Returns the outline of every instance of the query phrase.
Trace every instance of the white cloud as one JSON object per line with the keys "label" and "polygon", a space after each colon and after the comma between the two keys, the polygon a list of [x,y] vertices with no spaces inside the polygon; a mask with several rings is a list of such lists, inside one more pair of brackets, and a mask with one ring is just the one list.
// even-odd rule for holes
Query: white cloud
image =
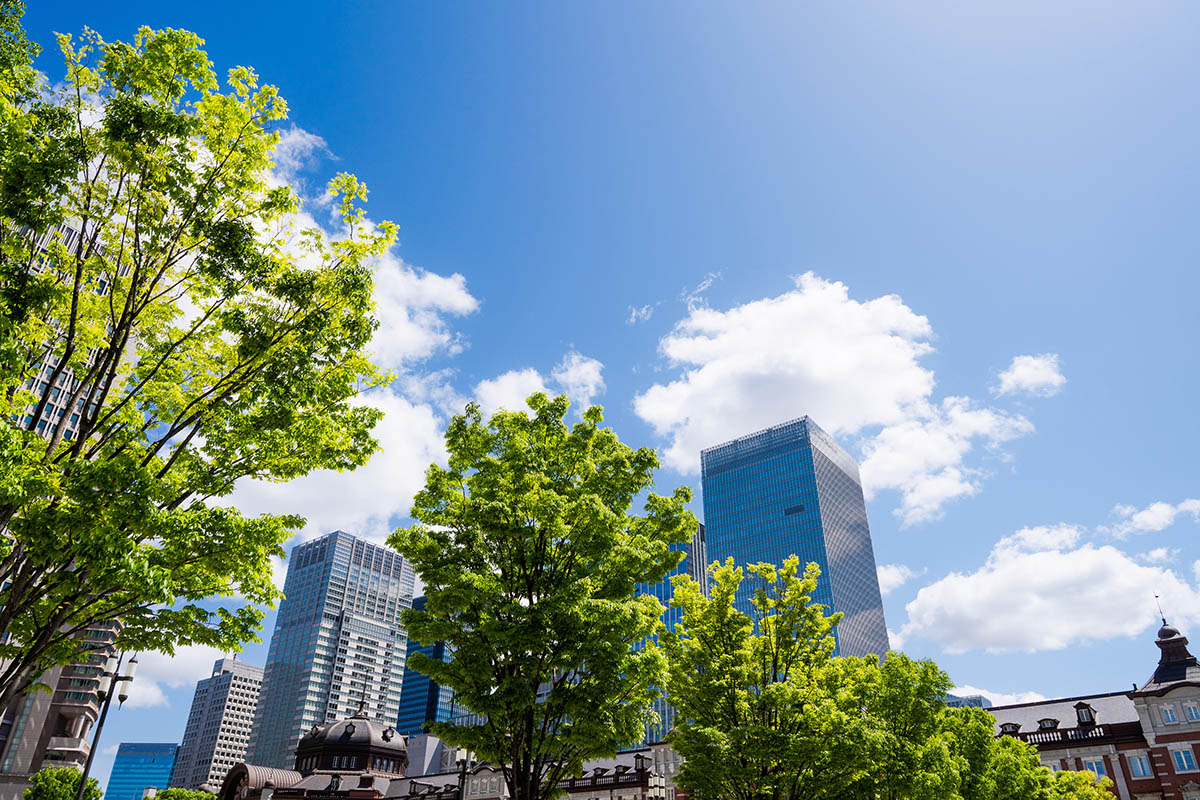
{"label": "white cloud", "polygon": [[704,294],[712,285],[715,281],[721,278],[721,272],[709,272],[694,289],[685,289],[681,291],[680,298],[687,306],[690,312],[706,306],[706,300]]}
{"label": "white cloud", "polygon": [[937,518],[948,501],[978,493],[981,487],[982,472],[963,465],[970,451],[981,441],[993,449],[1006,442],[1032,432],[1034,427],[1027,419],[991,409],[976,407],[966,397],[948,397],[938,406],[916,402],[908,408],[911,418],[885,427],[875,436],[864,442],[861,469],[864,491],[869,498],[881,489],[895,489],[901,491],[901,505],[896,513],[906,525]]}
{"label": "white cloud", "polygon": [[519,370],[511,370],[495,377],[481,381],[476,386],[474,392],[475,398],[485,419],[501,409],[512,411],[527,411],[526,400],[530,395],[539,392],[549,393],[541,374],[532,367]]}
{"label": "white cloud", "polygon": [[652,316],[656,306],[651,304],[647,304],[639,307],[629,306],[629,316],[626,321],[626,325],[634,325],[638,323],[648,321]]}
{"label": "white cloud", "polygon": [[1022,355],[1014,357],[1008,368],[999,374],[999,385],[993,389],[993,393],[1000,396],[1021,393],[1044,397],[1055,395],[1060,391],[1067,381],[1060,369],[1058,354],[1044,354],[1040,355]]}
{"label": "white cloud", "polygon": [[592,405],[595,397],[603,393],[605,389],[605,383],[602,374],[604,365],[599,360],[585,356],[575,351],[568,352],[553,371],[552,376],[555,381],[568,395],[577,409],[581,412]]}
{"label": "white cloud", "polygon": [[378,389],[358,398],[358,402],[380,409],[386,413],[372,432],[382,448],[367,464],[351,472],[321,470],[282,484],[248,480],[240,483],[228,503],[247,513],[294,513],[306,516],[308,523],[302,537],[294,543],[338,528],[381,542],[390,530],[389,520],[395,516],[407,516],[413,495],[424,485],[424,473],[430,463],[446,464],[443,436],[444,420],[428,404],[416,403],[387,389]]}
{"label": "white cloud", "polygon": [[795,288],[778,296],[750,302],[722,312],[693,301],[687,314],[660,343],[661,354],[682,372],[673,380],[652,386],[634,399],[635,412],[668,441],[662,455],[665,464],[687,474],[698,471],[700,449],[806,414],[833,435],[864,435],[862,475],[867,492],[892,488],[902,493],[900,516],[906,524],[937,517],[947,501],[978,492],[984,474],[966,460],[979,443],[992,448],[1034,430],[1026,418],[975,405],[966,397],[933,398],[934,374],[919,361],[932,351],[929,319],[912,311],[896,294],[861,302],[850,298],[847,286],[807,273],[794,279]]}
{"label": "white cloud", "polygon": [[877,572],[880,591],[882,595],[886,595],[903,585],[913,578],[923,574],[925,570],[916,571],[903,564],[877,565]]}
{"label": "white cloud", "polygon": [[1166,563],[1173,560],[1180,550],[1174,548],[1160,547],[1144,553],[1139,554],[1138,558],[1147,563]]}
{"label": "white cloud", "polygon": [[993,705],[1000,706],[1045,701],[1047,697],[1035,691],[1023,691],[1007,693],[994,691],[969,685],[961,685],[954,688],[951,693],[960,696],[981,695],[991,701]]}
{"label": "white cloud", "polygon": [[279,139],[272,156],[274,167],[273,172],[280,181],[293,184],[300,183],[300,173],[315,168],[323,159],[332,157],[325,140],[321,136],[303,129],[293,124],[289,129],[279,131]]}
{"label": "white cloud", "polygon": [[901,630],[902,637],[934,640],[950,653],[980,650],[999,652],[1058,650],[1076,644],[1140,634],[1156,622],[1155,596],[1160,594],[1173,619],[1182,622],[1200,620],[1200,591],[1169,569],[1141,564],[1116,548],[1085,543],[1077,547],[1081,531],[1072,525],[1027,528],[998,542],[982,567],[972,572],[954,572],[921,589],[907,606],[908,620]]}
{"label": "white cloud", "polygon": [[1178,517],[1185,514],[1190,514],[1194,521],[1200,522],[1200,499],[1187,499],[1175,505],[1161,501],[1153,503],[1143,509],[1128,505],[1117,505],[1114,509],[1114,514],[1121,518],[1119,522],[1104,529],[1119,538],[1125,538],[1131,534],[1161,531],[1173,525]]}
{"label": "white cloud", "polygon": [[581,413],[605,390],[602,362],[573,350],[568,352],[553,370],[548,381],[538,370],[531,367],[509,371],[479,382],[474,389],[474,398],[486,418],[500,409],[515,411],[527,411],[526,399],[537,391],[549,394],[564,393],[568,395],[574,408]]}
{"label": "white cloud", "polygon": [[222,653],[216,649],[195,645],[178,646],[174,656],[153,652],[139,654],[137,672],[129,687],[129,699],[125,704],[125,708],[143,708],[169,705],[164,688],[179,688],[190,685],[210,675],[214,661],[222,657]]}
{"label": "white cloud", "polygon": [[1065,523],[1059,523],[1054,525],[1026,527],[998,541],[995,547],[995,551],[1006,551],[1035,552],[1052,550],[1056,551],[1073,547],[1079,540],[1083,531],[1077,526]]}

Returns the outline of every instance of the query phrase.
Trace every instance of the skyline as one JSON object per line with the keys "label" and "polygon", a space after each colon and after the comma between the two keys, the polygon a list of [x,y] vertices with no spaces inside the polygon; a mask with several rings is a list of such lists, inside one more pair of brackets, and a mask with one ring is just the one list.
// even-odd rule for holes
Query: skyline
{"label": "skyline", "polygon": [[[659,488],[699,484],[697,449],[808,413],[863,463],[874,546],[886,581],[885,616],[912,656],[933,656],[961,685],[1000,695],[1031,691],[1050,696],[1106,690],[1146,678],[1142,650],[1157,621],[1151,594],[1160,588],[1167,616],[1187,633],[1200,619],[1194,568],[1198,487],[1187,456],[1198,438],[1187,400],[1197,387],[1195,242],[1190,232],[1200,112],[1175,93],[1173,81],[1197,68],[1196,9],[1168,4],[1157,15],[1068,4],[1051,10],[1023,4],[954,10],[922,3],[903,13],[860,6],[806,11],[756,4],[740,15],[714,5],[622,7],[623,13],[525,3],[506,12],[365,5],[353,19],[329,19],[303,7],[255,28],[234,5],[173,9],[130,3],[117,10],[68,3],[29,8],[25,25],[48,50],[39,63],[53,79],[59,73],[48,32],[93,26],[108,38],[131,38],[138,24],[187,27],[203,35],[218,70],[249,62],[292,104],[286,162],[312,196],[330,171],[351,168],[372,188],[369,215],[401,224],[397,260],[383,276],[386,359],[403,378],[380,402],[391,412],[378,430],[387,450],[363,471],[239,493],[247,509],[295,507],[311,519],[305,538],[340,528],[374,537],[400,523],[452,405],[471,395],[494,404],[542,384],[598,400],[623,440],[662,448]],[[146,657],[140,704],[111,715],[102,749],[145,736],[181,737],[191,686],[169,682],[205,676],[218,653],[186,651],[174,662]],[[265,642],[241,657],[262,664]]]}

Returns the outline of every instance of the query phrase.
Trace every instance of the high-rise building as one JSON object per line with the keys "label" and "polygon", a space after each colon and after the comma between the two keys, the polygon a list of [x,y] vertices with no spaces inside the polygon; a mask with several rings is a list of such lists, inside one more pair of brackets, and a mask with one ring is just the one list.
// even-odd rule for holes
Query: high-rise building
{"label": "high-rise building", "polygon": [[[703,450],[701,460],[705,518],[710,558],[722,562],[731,556],[738,565],[757,562],[782,563],[789,555],[798,555],[802,565],[816,561],[822,572],[813,600],[844,616],[835,633],[840,655],[886,654],[888,640],[858,466],[854,459],[807,416]],[[749,614],[753,580],[744,580],[734,604]]]}
{"label": "high-rise building", "polygon": [[[439,686],[427,676],[415,670],[406,662],[404,673],[400,706],[396,727],[401,735],[412,736],[427,732],[429,722],[440,722],[449,721],[454,717],[453,692],[449,687]],[[408,656],[419,652],[431,658],[445,661],[449,659],[450,652],[442,641],[426,647],[410,640],[407,648]],[[412,607],[417,610],[424,610],[425,597],[414,599]]]}
{"label": "high-rise building", "polygon": [[[672,550],[684,551],[684,558],[663,581],[652,584],[642,584],[638,586],[638,593],[654,595],[664,605],[663,623],[668,630],[673,630],[682,619],[683,613],[681,609],[671,607],[673,589],[672,578],[681,575],[687,575],[699,584],[704,595],[708,597],[709,589],[708,561],[705,524],[700,523],[689,542],[672,546]],[[674,724],[676,712],[673,706],[665,699],[661,697],[654,702],[654,711],[659,715],[659,724],[647,726],[643,745],[661,741]]]}
{"label": "high-rise building", "polygon": [[171,785],[196,790],[216,792],[231,766],[245,760],[248,745],[263,678],[263,668],[231,658],[222,658],[215,662],[211,676],[198,682],[183,737]]}
{"label": "high-rise building", "polygon": [[151,787],[158,789],[168,788],[180,745],[173,743],[120,743],[104,794],[105,800],[141,800],[144,790]]}
{"label": "high-rise building", "polygon": [[[89,649],[87,661],[49,670],[40,677],[40,682],[52,688],[52,693],[33,691],[21,695],[0,718],[0,776],[25,776],[35,773],[44,766],[82,766],[88,756],[90,732],[99,714],[99,703],[96,692],[101,671],[108,656],[116,654],[112,644],[120,628],[119,623],[108,622],[94,624],[79,634]],[[8,797],[6,780],[0,779],[0,797]]]}
{"label": "high-rise building", "polygon": [[336,531],[292,549],[281,603],[270,646],[246,761],[261,766],[291,769],[296,745],[305,731],[331,720],[347,718],[363,709],[369,718],[394,723],[398,716],[406,652],[406,636],[400,622],[400,612],[411,607],[415,577],[411,566],[394,551],[341,531]]}

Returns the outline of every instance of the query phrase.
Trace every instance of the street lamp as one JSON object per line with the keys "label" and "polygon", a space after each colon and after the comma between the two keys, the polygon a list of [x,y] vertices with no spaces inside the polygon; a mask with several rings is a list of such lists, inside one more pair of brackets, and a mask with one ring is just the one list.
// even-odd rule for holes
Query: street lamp
{"label": "street lamp", "polygon": [[[111,655],[107,658],[97,686],[97,696],[100,703],[100,713],[91,745],[84,766],[75,800],[83,800],[86,784],[105,720],[112,700],[114,688],[118,688],[119,706],[128,699],[128,685],[134,678],[138,662],[135,654],[125,666],[125,675],[118,675],[123,653],[119,655]],[[114,687],[114,682],[119,686]]]}
{"label": "street lamp", "polygon": [[464,800],[465,792],[465,784],[466,774],[470,759],[470,753],[465,749],[461,748],[457,748],[455,752],[455,758],[456,762],[459,767],[459,779],[457,796],[457,800]]}

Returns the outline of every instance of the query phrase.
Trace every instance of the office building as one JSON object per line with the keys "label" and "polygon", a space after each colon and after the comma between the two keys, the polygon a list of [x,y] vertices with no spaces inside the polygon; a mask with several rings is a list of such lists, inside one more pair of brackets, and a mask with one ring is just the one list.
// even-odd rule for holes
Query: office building
{"label": "office building", "polygon": [[99,703],[96,692],[100,674],[108,657],[115,654],[112,644],[120,628],[119,622],[96,623],[79,634],[90,649],[87,660],[70,666],[53,668],[42,675],[39,681],[52,688],[52,692],[39,691],[23,693],[9,708],[0,721],[0,800],[20,797],[29,776],[46,766],[66,766],[82,768],[89,752],[91,732],[99,713]]}
{"label": "office building", "polygon": [[946,705],[953,708],[970,707],[985,709],[989,708],[993,705],[990,700],[979,694],[960,696],[952,694],[947,694],[943,699]]}
{"label": "office building", "polygon": [[363,708],[369,718],[394,723],[398,717],[406,653],[406,636],[400,622],[400,612],[411,607],[415,577],[410,565],[394,551],[340,530],[292,548],[284,590],[285,598],[280,605],[264,671],[262,688],[246,758],[250,763],[277,768],[290,768],[299,738],[314,726],[349,717]]}
{"label": "office building", "polygon": [[[652,584],[641,584],[638,588],[638,593],[654,595],[665,608],[662,619],[667,630],[673,630],[683,616],[683,610],[671,607],[673,586],[671,581],[674,576],[687,575],[699,584],[704,595],[708,597],[709,589],[708,563],[705,525],[701,522],[689,542],[672,546],[672,550],[684,552],[684,558],[663,581]],[[654,711],[659,715],[659,724],[647,726],[643,745],[661,741],[674,724],[676,712],[667,700],[661,697],[654,701]]]}
{"label": "office building", "polygon": [[[413,669],[406,660],[403,679],[399,713],[396,726],[401,735],[414,736],[428,731],[428,723],[449,721],[454,717],[453,693],[450,688],[437,685],[427,676]],[[449,651],[442,641],[425,647],[410,639],[407,651],[409,658],[414,653],[420,652],[431,658],[445,661],[449,660]],[[414,599],[412,607],[417,610],[424,610],[425,597]]]}
{"label": "office building", "polygon": [[144,790],[148,788],[163,789],[169,786],[180,745],[173,743],[120,743],[104,794],[105,800],[141,800]]}
{"label": "office building", "polygon": [[[822,571],[813,600],[845,616],[834,632],[840,655],[886,654],[888,641],[861,483],[856,461],[807,416],[702,451],[701,464],[709,558],[722,562],[731,556],[738,565],[757,562],[779,564],[794,553],[803,565],[815,561]],[[749,614],[754,580],[744,580],[735,601],[738,609]]]}
{"label": "office building", "polygon": [[211,676],[198,682],[183,737],[171,785],[188,789],[215,792],[232,766],[244,761],[263,679],[263,668],[231,658],[222,658],[215,662]]}

